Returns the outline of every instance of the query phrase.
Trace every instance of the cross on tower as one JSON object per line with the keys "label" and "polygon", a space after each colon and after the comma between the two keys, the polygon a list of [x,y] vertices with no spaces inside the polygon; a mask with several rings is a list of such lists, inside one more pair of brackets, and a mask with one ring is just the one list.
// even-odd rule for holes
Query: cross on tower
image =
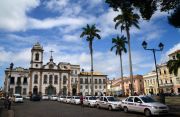
{"label": "cross on tower", "polygon": [[53,61],[52,53],[55,52],[51,50],[51,52],[50,50],[51,54],[50,61]]}
{"label": "cross on tower", "polygon": [[55,51],[51,50],[50,53],[51,51],[51,56],[52,58],[52,53]]}

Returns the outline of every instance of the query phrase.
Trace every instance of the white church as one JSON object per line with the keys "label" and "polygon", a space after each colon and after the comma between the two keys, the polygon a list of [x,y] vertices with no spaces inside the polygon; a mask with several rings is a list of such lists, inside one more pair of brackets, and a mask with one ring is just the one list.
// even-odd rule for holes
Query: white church
{"label": "white church", "polygon": [[[60,62],[57,64],[53,62],[53,60],[52,53],[49,62],[45,64],[43,64],[43,47],[38,43],[37,43],[32,47],[31,52],[31,56],[30,67],[31,68],[27,69],[21,67],[11,68],[13,69],[8,68],[5,70],[5,74],[4,91],[8,93],[11,95],[16,93],[25,96],[33,94],[37,94],[44,95],[44,94],[51,95],[78,95],[80,92],[84,95],[90,95],[91,93],[91,80],[90,73],[86,72],[80,70],[80,65],[74,65],[67,62]],[[94,72],[93,75],[93,84],[94,82],[93,89],[94,95],[98,95],[100,93],[106,93],[107,77],[108,76],[101,73]]]}

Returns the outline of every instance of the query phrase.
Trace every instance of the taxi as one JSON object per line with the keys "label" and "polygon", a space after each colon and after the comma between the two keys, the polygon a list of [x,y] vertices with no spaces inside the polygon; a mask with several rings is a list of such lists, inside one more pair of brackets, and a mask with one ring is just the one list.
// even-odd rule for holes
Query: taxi
{"label": "taxi", "polygon": [[122,101],[121,106],[123,108],[124,112],[132,111],[137,112],[143,113],[146,115],[144,116],[150,117],[148,116],[155,115],[166,114],[170,111],[169,110],[168,106],[156,101],[150,97],[148,96],[129,96],[129,97]]}

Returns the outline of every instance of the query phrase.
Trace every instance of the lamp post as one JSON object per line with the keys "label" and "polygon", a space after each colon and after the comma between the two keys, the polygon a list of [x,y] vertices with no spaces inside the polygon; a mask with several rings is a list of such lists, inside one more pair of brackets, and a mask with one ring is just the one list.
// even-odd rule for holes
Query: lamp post
{"label": "lamp post", "polygon": [[9,68],[9,72],[10,72],[8,83],[9,81],[8,86],[8,95],[10,95],[10,85],[11,73],[14,65],[15,64],[11,63]]}
{"label": "lamp post", "polygon": [[158,86],[158,92],[160,93],[159,83],[158,74],[157,68],[156,57],[155,52],[158,51],[162,51],[164,47],[165,46],[161,43],[159,43],[158,47],[159,45],[159,49],[150,48],[152,49],[147,48],[147,42],[145,41],[143,41],[142,45],[145,50],[149,50],[153,52],[155,65],[156,73],[157,78],[156,78]]}

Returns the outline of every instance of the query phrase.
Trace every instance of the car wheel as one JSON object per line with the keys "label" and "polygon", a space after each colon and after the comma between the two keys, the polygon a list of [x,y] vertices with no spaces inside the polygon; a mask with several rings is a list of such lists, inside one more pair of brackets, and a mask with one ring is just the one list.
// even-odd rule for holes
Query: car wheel
{"label": "car wheel", "polygon": [[112,106],[109,106],[108,108],[111,112],[112,110]]}
{"label": "car wheel", "polygon": [[145,109],[144,113],[146,117],[150,117],[151,115],[151,111],[149,109]]}
{"label": "car wheel", "polygon": [[100,109],[99,103],[97,106],[98,109]]}
{"label": "car wheel", "polygon": [[126,107],[124,107],[124,112],[127,113],[128,112],[128,108]]}

